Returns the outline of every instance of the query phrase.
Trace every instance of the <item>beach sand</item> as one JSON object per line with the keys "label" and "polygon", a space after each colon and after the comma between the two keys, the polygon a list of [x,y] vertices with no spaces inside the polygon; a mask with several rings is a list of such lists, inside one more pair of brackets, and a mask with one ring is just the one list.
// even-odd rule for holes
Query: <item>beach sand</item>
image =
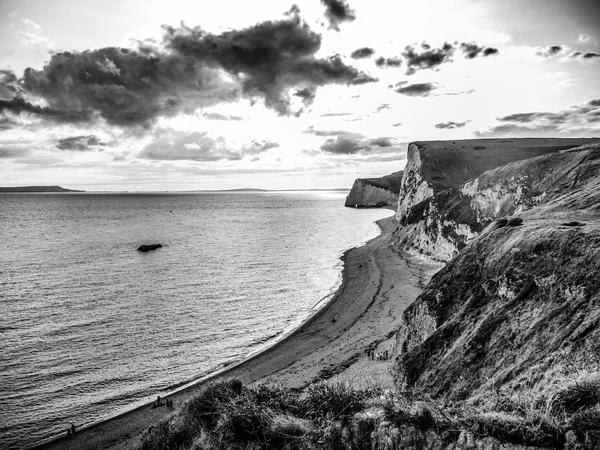
{"label": "beach sand", "polygon": [[393,216],[377,222],[383,232],[364,246],[348,250],[343,257],[344,264],[342,284],[329,302],[289,335],[269,348],[173,394],[160,397],[173,399],[175,407],[170,413],[165,406],[153,409],[149,404],[81,430],[71,439],[63,438],[47,443],[37,448],[60,449],[132,449],[139,445],[142,434],[148,427],[177,412],[207,381],[236,377],[247,383],[278,383],[292,387],[301,387],[319,379],[346,380],[358,384],[368,385],[374,382],[383,387],[391,387],[391,378],[387,370],[389,361],[371,361],[367,359],[366,349],[377,344],[377,351],[383,351],[390,347],[403,310],[415,300],[430,277],[439,267],[426,265],[416,258],[398,254],[389,247],[389,239],[398,225]]}

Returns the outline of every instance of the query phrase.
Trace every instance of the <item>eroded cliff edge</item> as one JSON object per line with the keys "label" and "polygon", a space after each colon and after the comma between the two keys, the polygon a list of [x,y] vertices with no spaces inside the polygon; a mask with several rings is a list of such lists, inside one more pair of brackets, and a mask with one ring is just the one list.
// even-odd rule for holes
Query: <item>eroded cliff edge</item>
{"label": "eroded cliff edge", "polygon": [[398,247],[420,251],[441,260],[451,260],[432,279],[418,299],[405,310],[397,336],[393,369],[398,386],[404,390],[425,392],[435,398],[504,415],[517,424],[524,419],[556,424],[561,431],[560,448],[568,439],[581,443],[581,448],[600,448],[600,142],[565,150],[551,149],[540,156],[516,161],[486,171],[455,186],[436,191],[417,167],[428,155],[413,147],[418,154],[403,181],[418,180],[407,191],[413,200],[401,196],[399,211],[402,225],[396,233]]}
{"label": "eroded cliff edge", "polygon": [[354,183],[345,201],[345,206],[350,207],[390,207],[395,209],[398,204],[398,197],[403,171],[399,171],[379,178],[371,178],[357,179]]}
{"label": "eroded cliff edge", "polygon": [[[486,172],[508,164],[554,153],[567,149],[594,142],[594,139],[489,139],[483,140],[434,141],[410,143],[408,149],[408,160],[400,186],[397,218],[401,226],[395,235],[393,244],[398,250],[423,254],[440,261],[448,261],[470,242],[496,217],[514,213],[536,204],[544,193],[542,187],[536,186],[539,176],[535,168],[515,178],[512,173],[516,166],[490,177]],[[486,174],[479,182],[475,180]]]}

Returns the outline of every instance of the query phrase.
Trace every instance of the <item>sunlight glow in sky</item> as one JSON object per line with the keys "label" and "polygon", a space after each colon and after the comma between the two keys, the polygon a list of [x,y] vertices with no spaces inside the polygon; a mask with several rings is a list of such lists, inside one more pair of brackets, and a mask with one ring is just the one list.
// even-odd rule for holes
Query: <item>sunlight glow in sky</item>
{"label": "sunlight glow in sky", "polygon": [[404,168],[407,145],[410,141],[505,137],[600,137],[600,3],[593,0],[423,0],[419,1],[369,0],[244,1],[122,0],[3,0],[0,4],[0,186],[56,184],[79,190],[179,190],[253,188],[280,189],[349,188],[355,178],[381,176]]}

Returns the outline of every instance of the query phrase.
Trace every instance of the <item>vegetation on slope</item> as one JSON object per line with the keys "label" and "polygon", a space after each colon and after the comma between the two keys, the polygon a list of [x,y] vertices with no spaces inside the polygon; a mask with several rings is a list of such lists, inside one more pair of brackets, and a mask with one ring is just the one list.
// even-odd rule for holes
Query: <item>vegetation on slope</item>
{"label": "vegetation on slope", "polygon": [[321,382],[311,385],[304,391],[297,391],[275,386],[260,385],[255,387],[246,387],[238,380],[233,379],[205,387],[196,398],[189,402],[181,413],[150,428],[143,437],[141,450],[186,449],[323,449],[327,450],[403,448],[408,445],[425,450],[444,448],[467,449],[470,441],[497,448],[500,443],[539,446],[546,448],[564,448],[567,430],[578,432],[589,430],[591,424],[597,428],[600,418],[600,411],[587,406],[571,410],[566,409],[559,396],[549,403],[537,398],[515,398],[499,392],[477,405],[460,402],[435,401],[415,391],[396,393],[386,392],[376,389],[357,390],[346,384]]}

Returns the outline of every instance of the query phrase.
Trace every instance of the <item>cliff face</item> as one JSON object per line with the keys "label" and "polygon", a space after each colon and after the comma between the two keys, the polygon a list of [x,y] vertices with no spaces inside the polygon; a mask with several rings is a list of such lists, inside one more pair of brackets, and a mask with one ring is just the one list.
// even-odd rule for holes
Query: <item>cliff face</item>
{"label": "cliff face", "polygon": [[396,342],[395,376],[400,386],[425,390],[434,396],[455,400],[482,399],[494,392],[516,392],[532,399],[530,403],[545,402],[550,411],[555,407],[566,413],[598,410],[600,403],[600,144],[593,144],[512,163],[489,171],[468,182],[425,200],[409,209],[402,218],[407,224],[428,223],[428,214],[436,215],[437,226],[421,228],[423,235],[432,236],[447,227],[456,230],[457,224],[468,227],[473,236],[467,238],[456,231],[447,241],[456,249],[468,243],[457,256],[435,275],[422,294],[405,312]]}
{"label": "cliff face", "polygon": [[403,171],[401,171],[379,178],[356,179],[345,201],[345,206],[350,207],[389,207],[396,208],[398,203],[398,194]]}
{"label": "cliff face", "polygon": [[[408,160],[401,186],[397,214],[397,218],[401,226],[395,234],[393,245],[399,250],[424,254],[439,261],[448,261],[470,242],[496,217],[517,213],[548,199],[547,187],[552,185],[554,178],[547,177],[545,185],[540,185],[540,178],[545,174],[533,167],[523,171],[519,163],[535,157],[546,156],[593,141],[589,139],[510,139],[506,140],[481,140],[416,142],[409,145]],[[563,160],[543,160],[559,168]],[[495,172],[491,169],[505,167]],[[519,171],[520,175],[512,175]]]}

